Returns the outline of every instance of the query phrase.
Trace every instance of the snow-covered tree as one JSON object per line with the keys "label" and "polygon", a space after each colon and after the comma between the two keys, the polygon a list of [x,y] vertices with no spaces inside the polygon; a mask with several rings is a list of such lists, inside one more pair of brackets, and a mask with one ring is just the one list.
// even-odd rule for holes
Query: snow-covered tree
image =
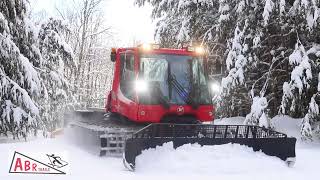
{"label": "snow-covered tree", "polygon": [[246,66],[248,62],[248,58],[244,55],[248,49],[246,48],[248,48],[246,44],[244,44],[244,36],[245,26],[241,31],[238,26],[237,26],[234,32],[234,38],[232,39],[230,50],[228,53],[226,61],[227,69],[229,72],[228,76],[222,80],[222,87],[228,90],[231,89],[231,86],[235,86],[239,84],[243,84],[245,83],[245,79],[244,74]]}
{"label": "snow-covered tree", "polygon": [[40,102],[41,108],[41,119],[45,122],[46,126],[49,130],[53,130],[57,128],[57,126],[61,126],[62,116],[67,104],[73,101],[72,96],[70,89],[70,85],[67,78],[66,79],[66,74],[70,73],[72,69],[76,68],[76,64],[73,60],[74,56],[72,49],[69,44],[65,43],[64,36],[67,32],[68,34],[68,29],[66,25],[63,21],[50,18],[46,22],[42,23],[39,32],[38,36],[39,46],[40,52],[42,56],[42,63],[40,73],[45,89],[43,97]]}
{"label": "snow-covered tree", "polygon": [[[312,139],[314,135],[320,136],[320,123],[319,119],[320,117],[319,110],[319,106],[316,102],[315,100],[315,96],[313,96],[309,104],[309,108],[307,113],[303,119],[301,127],[301,132],[303,140],[304,139]],[[318,95],[319,97],[319,94]]]}
{"label": "snow-covered tree", "polygon": [[236,113],[240,111],[240,107],[244,104],[240,97],[242,96],[237,96],[242,93],[246,93],[246,90],[245,72],[250,61],[247,56],[248,46],[245,42],[246,42],[245,35],[246,27],[246,23],[241,29],[236,25],[234,32],[234,36],[231,41],[228,45],[228,49],[229,49],[226,60],[226,63],[228,75],[222,79],[221,85],[223,90],[221,94],[221,101],[219,101],[219,106],[224,110],[219,112],[221,115],[226,116],[241,115]]}
{"label": "snow-covered tree", "polygon": [[0,1],[0,135],[11,135],[15,138],[26,138],[31,133],[35,134],[39,130],[43,130],[44,134],[48,131],[54,130],[59,123],[59,114],[63,113],[66,99],[70,97],[69,84],[64,75],[72,67],[74,67],[72,49],[65,42],[63,38],[65,27],[60,21],[50,19],[38,29],[35,25],[29,18],[28,3],[24,0]]}
{"label": "snow-covered tree", "polygon": [[40,112],[39,105],[37,101],[40,97],[44,88],[39,74],[36,69],[41,63],[41,55],[34,39],[36,39],[33,30],[33,26],[26,14],[26,2],[23,0],[18,0],[12,1],[0,1],[0,134],[8,135],[10,132],[14,137],[25,137],[33,130],[44,127],[40,117]]}
{"label": "snow-covered tree", "polygon": [[293,115],[305,114],[303,120],[301,127],[301,132],[304,138],[312,138],[313,131],[319,133],[319,116],[319,100],[315,101],[319,98],[319,88],[316,86],[319,86],[319,63],[309,58],[312,57],[319,58],[320,52],[320,45],[314,46],[307,51],[299,39],[293,52],[289,57],[290,64],[293,68],[291,75],[290,81],[283,84],[283,94],[281,108],[281,113],[284,114],[289,113]]}
{"label": "snow-covered tree", "polygon": [[251,112],[247,115],[244,123],[250,125],[258,125],[262,127],[270,128],[271,127],[270,120],[266,111],[266,109],[268,105],[267,99],[264,97],[254,97],[253,100],[253,102],[251,106]]}
{"label": "snow-covered tree", "polygon": [[[311,67],[310,60],[304,46],[301,43],[299,39],[295,46],[295,50],[293,52],[289,57],[289,61],[290,65],[294,66],[293,70],[291,73],[291,81],[289,82],[285,82],[283,86],[283,88],[284,94],[283,94],[281,110],[284,115],[285,113],[285,106],[286,108],[290,102],[290,110],[293,111],[303,111],[303,109],[301,109],[299,97],[302,95],[303,91],[309,88],[310,88],[310,82],[312,78],[312,72]],[[293,101],[288,102],[290,98]]]}

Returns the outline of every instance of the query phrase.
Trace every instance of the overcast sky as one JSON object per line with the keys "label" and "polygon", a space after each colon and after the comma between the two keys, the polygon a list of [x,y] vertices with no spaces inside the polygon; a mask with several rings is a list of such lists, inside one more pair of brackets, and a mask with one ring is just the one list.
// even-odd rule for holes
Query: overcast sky
{"label": "overcast sky", "polygon": [[[106,18],[106,25],[111,26],[117,46],[128,46],[132,45],[133,41],[148,42],[153,42],[154,24],[152,22],[150,17],[151,13],[151,7],[149,6],[141,8],[134,6],[134,0],[106,0],[102,7],[104,10]],[[31,4],[32,11],[35,13],[40,12],[46,12],[50,16],[58,16],[55,10],[55,6],[62,6],[58,3],[65,3],[72,2],[72,0],[30,0]]]}

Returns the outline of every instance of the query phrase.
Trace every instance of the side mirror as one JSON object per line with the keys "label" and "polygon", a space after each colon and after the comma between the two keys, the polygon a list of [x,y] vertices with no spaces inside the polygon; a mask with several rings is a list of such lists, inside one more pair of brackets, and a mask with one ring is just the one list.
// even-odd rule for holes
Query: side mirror
{"label": "side mirror", "polygon": [[113,62],[117,61],[116,60],[116,53],[111,53],[110,56],[110,60]]}
{"label": "side mirror", "polygon": [[114,48],[111,49],[110,60],[113,62],[117,61],[116,60],[116,49]]}

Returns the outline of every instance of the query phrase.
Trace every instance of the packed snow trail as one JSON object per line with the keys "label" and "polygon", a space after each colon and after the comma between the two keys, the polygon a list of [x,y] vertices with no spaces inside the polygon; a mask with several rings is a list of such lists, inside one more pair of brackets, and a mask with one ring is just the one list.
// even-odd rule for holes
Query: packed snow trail
{"label": "packed snow trail", "polygon": [[[288,168],[283,161],[275,157],[271,157],[259,152],[253,152],[252,149],[245,146],[228,144],[217,146],[207,146],[201,147],[196,144],[191,145],[187,144],[174,150],[171,143],[167,143],[163,146],[147,150],[137,157],[136,172],[127,171],[124,167],[120,158],[116,158],[100,157],[89,153],[72,144],[63,136],[53,139],[38,139],[28,142],[18,143],[0,144],[0,179],[10,180],[21,179],[25,180],[60,179],[75,179],[79,180],[98,179],[126,179],[139,180],[150,179],[154,180],[173,179],[182,179],[186,180],[197,179],[225,179],[236,180],[261,179],[288,179],[292,180],[311,179],[317,179],[318,166],[317,165],[320,160],[320,145],[315,143],[303,143],[299,142],[296,149],[297,155],[296,165],[292,168]],[[55,151],[59,152],[64,151],[68,152],[70,169],[68,175],[41,175],[9,174],[8,172],[12,155],[14,151],[25,152],[50,152]]]}

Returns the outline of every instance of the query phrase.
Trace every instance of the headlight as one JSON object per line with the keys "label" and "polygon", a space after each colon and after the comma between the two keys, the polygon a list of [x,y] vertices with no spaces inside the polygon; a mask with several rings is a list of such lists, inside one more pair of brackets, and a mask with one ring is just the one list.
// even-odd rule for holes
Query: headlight
{"label": "headlight", "polygon": [[136,81],[135,82],[135,90],[140,93],[141,92],[146,92],[148,88],[148,86],[146,82],[147,81],[142,80],[138,80]]}
{"label": "headlight", "polygon": [[203,54],[204,52],[204,48],[199,46],[200,47],[196,47],[195,49],[195,52],[198,54]]}
{"label": "headlight", "polygon": [[150,44],[144,43],[146,44],[142,44],[142,49],[145,51],[150,51],[152,49],[151,44]]}
{"label": "headlight", "polygon": [[155,44],[145,43],[140,45],[137,47],[141,48],[141,50],[145,51],[149,51],[155,49],[160,49],[160,45],[159,44]]}
{"label": "headlight", "polygon": [[219,93],[220,91],[220,85],[219,84],[215,82],[216,83],[212,83],[211,85],[211,89],[213,93]]}
{"label": "headlight", "polygon": [[205,53],[205,49],[201,46],[193,47],[195,46],[188,46],[187,49],[187,51],[194,52],[200,55],[204,54]]}

